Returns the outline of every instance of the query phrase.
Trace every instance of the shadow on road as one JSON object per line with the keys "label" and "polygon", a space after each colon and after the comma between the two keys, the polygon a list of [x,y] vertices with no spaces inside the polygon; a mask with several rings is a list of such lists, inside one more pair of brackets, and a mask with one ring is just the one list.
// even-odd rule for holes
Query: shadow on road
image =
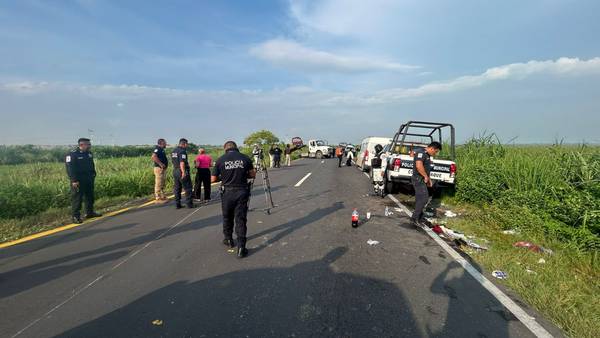
{"label": "shadow on road", "polygon": [[[86,251],[70,252],[66,255],[55,258],[9,271],[0,274],[0,299],[5,298],[44,284],[78,270],[118,259],[125,256],[139,246],[155,239],[166,231],[169,227],[163,227],[129,239]],[[216,215],[181,225],[164,234],[163,238],[190,231],[195,231],[206,227],[221,225],[221,215]],[[118,227],[128,228],[136,224],[126,224]]]}
{"label": "shadow on road", "polygon": [[[438,275],[431,285],[430,290],[432,294],[442,295],[448,298],[448,305],[446,311],[444,324],[442,330],[433,330],[428,327],[427,337],[511,337],[508,327],[508,321],[518,320],[471,277],[458,263],[453,261],[448,264],[445,270]],[[426,309],[434,316],[441,315],[429,307]]]}
{"label": "shadow on road", "polygon": [[319,208],[312,211],[305,216],[265,230],[261,232],[252,235],[248,237],[248,240],[256,239],[269,234],[276,232],[278,233],[264,242],[259,246],[251,250],[249,254],[253,254],[278,241],[291,234],[297,230],[322,218],[339,210],[344,208],[343,202],[336,202],[326,208]]}
{"label": "shadow on road", "polygon": [[[161,288],[99,318],[60,334],[60,337],[292,337],[420,337],[409,305],[402,292],[393,284],[380,280],[347,273],[337,273],[329,266],[346,253],[346,248],[338,247],[319,260],[297,264],[289,268],[269,268],[238,271],[199,281],[180,281]],[[153,320],[162,320],[162,325],[152,325]]]}

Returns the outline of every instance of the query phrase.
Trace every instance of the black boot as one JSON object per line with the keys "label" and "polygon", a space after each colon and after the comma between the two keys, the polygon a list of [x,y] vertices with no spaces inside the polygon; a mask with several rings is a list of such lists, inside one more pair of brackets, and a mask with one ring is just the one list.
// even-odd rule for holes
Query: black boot
{"label": "black boot", "polygon": [[176,209],[181,209],[182,207],[183,206],[179,203],[176,203]]}
{"label": "black boot", "polygon": [[239,247],[237,251],[237,257],[239,258],[243,258],[247,257],[248,253],[248,250],[244,247]]}
{"label": "black boot", "polygon": [[83,221],[80,216],[73,216],[72,218],[72,222],[76,224],[82,224],[83,222]]}
{"label": "black boot", "polygon": [[233,248],[235,247],[235,243],[234,243],[233,239],[224,239],[223,242],[224,245],[230,247],[228,248]]}
{"label": "black boot", "polygon": [[89,218],[94,218],[101,217],[102,215],[102,214],[94,212],[93,212],[86,214],[86,218],[91,219]]}

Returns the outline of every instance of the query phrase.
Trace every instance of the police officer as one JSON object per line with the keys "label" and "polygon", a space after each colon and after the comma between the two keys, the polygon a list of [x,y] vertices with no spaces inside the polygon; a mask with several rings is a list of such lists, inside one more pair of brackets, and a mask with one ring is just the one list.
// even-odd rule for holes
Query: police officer
{"label": "police officer", "polygon": [[173,167],[174,188],[174,192],[176,205],[176,209],[182,209],[181,200],[181,191],[183,186],[185,193],[185,203],[188,208],[192,208],[194,207],[192,199],[192,185],[190,171],[190,167],[188,161],[188,157],[186,149],[188,145],[187,139],[181,138],[177,147],[172,151],[171,156]]}
{"label": "police officer", "polygon": [[91,146],[90,139],[84,138],[78,139],[78,149],[72,151],[67,155],[65,160],[67,173],[70,180],[72,216],[73,222],[78,224],[82,224],[81,214],[82,200],[85,199],[86,207],[86,218],[92,218],[102,216],[98,213],[94,212],[94,182],[96,175],[95,167],[92,153],[90,152]]}
{"label": "police officer", "polygon": [[427,203],[429,198],[428,188],[433,186],[430,176],[431,166],[431,161],[430,157],[438,154],[442,147],[439,142],[432,142],[424,149],[419,149],[415,151],[413,160],[414,166],[411,181],[415,191],[415,208],[411,217],[412,221],[415,226],[421,226],[424,219],[423,210]]}
{"label": "police officer", "polygon": [[154,165],[155,185],[155,201],[158,203],[163,203],[167,201],[164,191],[166,171],[168,166],[168,161],[167,156],[164,149],[166,148],[167,144],[165,139],[159,138],[151,157]]}
{"label": "police officer", "polygon": [[232,235],[235,221],[235,230],[237,238],[237,256],[240,258],[246,257],[249,251],[246,249],[247,217],[250,189],[247,179],[256,177],[256,171],[253,166],[251,159],[247,156],[240,153],[235,142],[229,141],[224,144],[225,154],[218,159],[214,168],[211,179],[212,183],[221,181],[222,197],[223,227],[224,238],[223,243],[231,248],[235,247]]}

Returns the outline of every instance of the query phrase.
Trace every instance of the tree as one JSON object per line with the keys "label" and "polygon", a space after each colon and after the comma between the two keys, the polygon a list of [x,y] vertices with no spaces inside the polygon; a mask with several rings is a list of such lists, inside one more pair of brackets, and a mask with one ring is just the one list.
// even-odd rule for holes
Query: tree
{"label": "tree", "polygon": [[259,144],[262,145],[278,143],[279,139],[270,131],[266,130],[261,130],[251,134],[244,139],[244,144],[247,146],[251,146],[255,144]]}

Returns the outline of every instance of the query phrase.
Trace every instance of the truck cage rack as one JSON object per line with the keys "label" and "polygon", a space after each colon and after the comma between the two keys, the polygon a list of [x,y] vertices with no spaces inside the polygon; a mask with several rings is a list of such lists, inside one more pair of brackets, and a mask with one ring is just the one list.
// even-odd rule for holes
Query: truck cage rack
{"label": "truck cage rack", "polygon": [[[406,136],[422,137],[427,138],[432,142],[434,141],[434,135],[437,131],[437,138],[439,143],[442,144],[442,128],[450,128],[451,139],[450,150],[451,158],[455,160],[455,129],[453,125],[449,123],[441,123],[421,121],[410,121],[401,125],[392,142],[392,145],[400,144],[401,145],[405,145]],[[416,131],[410,133],[408,132],[410,128],[416,129]],[[399,135],[402,135],[402,139],[398,142]]]}

